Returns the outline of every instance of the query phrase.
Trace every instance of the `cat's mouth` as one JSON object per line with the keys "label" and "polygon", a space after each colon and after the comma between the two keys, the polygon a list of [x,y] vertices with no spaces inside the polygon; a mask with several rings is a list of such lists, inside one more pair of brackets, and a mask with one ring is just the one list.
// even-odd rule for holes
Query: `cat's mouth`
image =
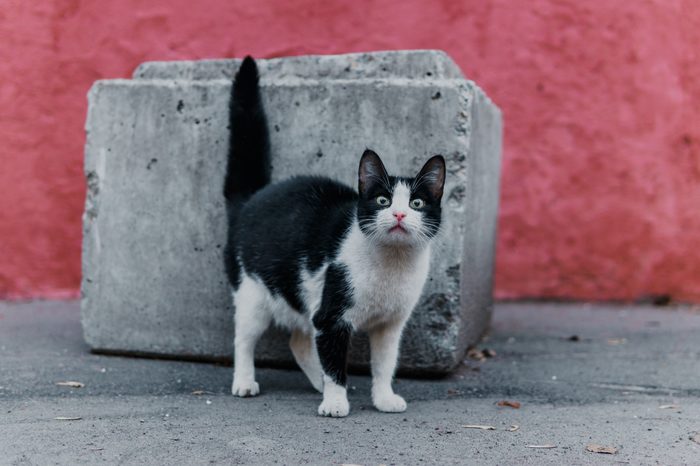
{"label": "cat's mouth", "polygon": [[395,233],[404,234],[408,234],[408,232],[402,225],[398,224],[393,227],[389,229],[389,233]]}

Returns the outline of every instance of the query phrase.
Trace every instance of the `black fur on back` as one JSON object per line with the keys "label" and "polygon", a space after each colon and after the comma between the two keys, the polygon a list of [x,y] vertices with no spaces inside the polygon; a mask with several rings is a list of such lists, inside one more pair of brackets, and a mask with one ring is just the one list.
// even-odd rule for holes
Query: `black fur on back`
{"label": "black fur on back", "polygon": [[310,272],[316,271],[330,258],[334,258],[353,220],[359,195],[351,188],[328,178],[306,176],[292,178],[269,186],[255,194],[245,205],[239,215],[236,230],[236,240],[239,246],[238,254],[247,272],[260,278],[270,290],[282,296],[293,309],[305,313],[299,291],[301,267]]}
{"label": "black fur on back", "polygon": [[295,309],[301,312],[305,311],[299,293],[300,266],[312,272],[318,269],[330,257],[334,256],[354,218],[358,195],[352,188],[327,178],[319,177],[297,177],[270,185],[270,161],[269,138],[266,119],[260,98],[258,70],[255,61],[250,57],[245,57],[233,83],[230,104],[231,139],[224,194],[227,200],[228,222],[228,240],[225,252],[225,262],[228,279],[235,290],[240,283],[240,268],[241,262],[249,273],[260,278],[270,290],[280,295]]}

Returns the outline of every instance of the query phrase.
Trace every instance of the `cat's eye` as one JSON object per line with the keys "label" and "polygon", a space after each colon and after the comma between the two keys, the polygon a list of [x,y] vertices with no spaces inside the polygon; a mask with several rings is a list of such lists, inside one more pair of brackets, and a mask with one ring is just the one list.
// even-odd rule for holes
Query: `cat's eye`
{"label": "cat's eye", "polygon": [[414,209],[421,209],[423,206],[424,208],[425,203],[422,199],[417,198],[410,201],[410,207]]}
{"label": "cat's eye", "polygon": [[390,201],[387,197],[383,196],[378,196],[376,199],[377,204],[381,206],[386,206],[390,205]]}

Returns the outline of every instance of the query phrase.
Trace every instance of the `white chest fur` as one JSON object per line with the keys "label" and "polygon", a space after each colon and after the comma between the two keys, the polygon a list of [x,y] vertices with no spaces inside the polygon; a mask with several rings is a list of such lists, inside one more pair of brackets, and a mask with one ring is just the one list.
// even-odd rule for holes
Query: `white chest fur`
{"label": "white chest fur", "polygon": [[390,320],[407,318],[419,299],[429,271],[430,252],[429,246],[419,249],[404,250],[384,248],[369,241],[355,223],[342,246],[338,260],[347,267],[353,291],[354,306],[345,313],[345,317],[355,328],[366,329]]}

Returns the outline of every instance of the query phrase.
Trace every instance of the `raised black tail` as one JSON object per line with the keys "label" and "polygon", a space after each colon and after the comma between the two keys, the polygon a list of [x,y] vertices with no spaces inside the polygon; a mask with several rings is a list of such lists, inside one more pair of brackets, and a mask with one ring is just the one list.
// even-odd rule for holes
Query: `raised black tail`
{"label": "raised black tail", "polygon": [[230,207],[238,207],[257,191],[270,182],[270,175],[269,136],[266,117],[261,101],[259,87],[259,78],[257,66],[253,58],[248,55],[243,61],[234,79],[229,105],[230,111],[230,134],[228,163],[223,193],[228,202]]}

